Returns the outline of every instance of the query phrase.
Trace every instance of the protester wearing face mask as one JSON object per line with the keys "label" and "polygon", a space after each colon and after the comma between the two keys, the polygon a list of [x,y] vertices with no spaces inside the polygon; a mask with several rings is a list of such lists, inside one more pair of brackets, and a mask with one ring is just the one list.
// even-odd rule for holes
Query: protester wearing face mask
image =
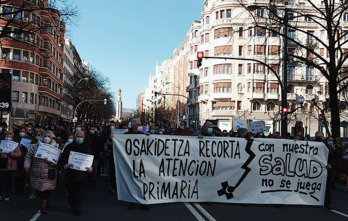
{"label": "protester wearing face mask", "polygon": [[[22,153],[21,157],[17,160],[17,169],[15,172],[15,189],[17,194],[23,194],[24,190],[26,173],[24,167],[24,158],[28,151],[28,150],[25,146],[21,145],[20,145],[20,149]],[[14,138],[14,141],[20,144],[21,141],[24,138],[31,140],[33,139],[27,135],[26,127],[22,126],[19,130],[19,134],[18,136]]]}
{"label": "protester wearing face mask", "polygon": [[180,124],[179,128],[178,128],[175,130],[173,135],[189,136],[193,135],[192,134],[192,131],[191,130],[187,128],[187,125],[186,121],[181,121]]}
{"label": "protester wearing face mask", "polygon": [[89,185],[94,186],[96,186],[97,180],[97,175],[98,169],[97,171],[100,156],[103,151],[103,146],[101,142],[100,138],[97,132],[96,133],[96,128],[95,126],[91,126],[89,129],[88,135],[91,142],[90,145],[92,153],[93,157],[94,155],[93,163],[92,167],[95,168],[92,173],[89,174]]}
{"label": "protester wearing face mask", "polygon": [[[142,131],[142,126],[141,122],[139,118],[134,118],[131,123],[132,127],[130,128],[128,132],[124,133],[127,134],[145,134]],[[136,205],[139,205],[140,209],[147,210],[148,208],[148,206],[143,204],[130,203],[128,207],[129,210],[132,210],[136,208]],[[149,134],[147,131],[147,135]],[[110,167],[111,169],[111,166]]]}
{"label": "protester wearing face mask", "polygon": [[[16,171],[17,167],[17,160],[21,155],[22,154],[18,145],[17,148],[13,151],[9,153],[1,153],[2,151],[1,147],[0,149],[0,201],[5,200],[3,201],[8,202],[10,201],[10,197],[12,185],[13,175],[14,171]],[[0,142],[12,141],[14,136],[15,135],[11,132],[6,132],[5,135],[5,139]]]}
{"label": "protester wearing face mask", "polygon": [[92,153],[90,147],[90,143],[85,142],[85,132],[81,130],[76,132],[75,139],[71,144],[67,145],[59,160],[59,165],[65,169],[65,179],[68,196],[69,204],[75,215],[81,215],[81,202],[82,188],[87,178],[88,172],[93,172],[93,167],[90,167],[87,172],[85,171],[74,170],[69,168],[68,161],[71,150],[72,151],[91,155]]}
{"label": "protester wearing face mask", "polygon": [[213,128],[213,126],[212,122],[208,121],[206,121],[201,129],[192,135],[197,136],[198,134],[198,138],[203,138],[203,136],[215,136]]}
{"label": "protester wearing face mask", "polygon": [[[49,198],[52,192],[56,188],[57,178],[57,166],[55,163],[51,162],[46,159],[37,158],[35,155],[40,144],[39,142],[38,144],[31,148],[27,155],[25,157],[24,168],[28,174],[30,170],[30,187],[36,191],[38,197],[42,200],[41,205],[41,214],[47,214],[47,210],[49,203]],[[53,138],[53,131],[44,131],[43,143],[48,144],[53,146],[57,145]]]}
{"label": "protester wearing face mask", "polygon": [[62,149],[62,151],[63,153],[67,145],[71,144],[74,140],[74,134],[69,134],[68,137],[67,141],[64,145]]}

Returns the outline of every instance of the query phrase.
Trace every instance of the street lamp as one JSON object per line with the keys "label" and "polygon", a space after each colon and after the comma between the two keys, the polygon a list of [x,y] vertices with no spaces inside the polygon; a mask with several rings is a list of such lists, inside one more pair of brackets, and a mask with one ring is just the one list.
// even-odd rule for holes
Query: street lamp
{"label": "street lamp", "polygon": [[277,130],[277,122],[279,113],[277,111],[274,115],[274,122],[273,133],[274,135]]}
{"label": "street lamp", "polygon": [[84,77],[86,78],[81,78],[76,84],[74,87],[74,90],[73,101],[74,102],[73,105],[74,103],[73,108],[74,106],[73,110],[73,121],[75,121],[75,117],[76,101],[76,92],[78,84],[82,81],[87,81],[91,78],[88,77]]}
{"label": "street lamp", "polygon": [[310,108],[308,111],[309,120],[308,127],[308,133],[310,137],[311,135],[311,121],[312,111]]}

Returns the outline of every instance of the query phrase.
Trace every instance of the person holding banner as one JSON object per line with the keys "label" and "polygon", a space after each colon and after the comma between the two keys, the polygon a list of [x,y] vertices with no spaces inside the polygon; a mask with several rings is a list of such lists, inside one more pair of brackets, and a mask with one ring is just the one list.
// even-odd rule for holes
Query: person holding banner
{"label": "person holding banner", "polygon": [[69,161],[70,152],[74,152],[92,155],[92,152],[90,148],[90,143],[85,141],[85,134],[83,130],[78,130],[75,135],[75,140],[70,144],[65,147],[64,151],[61,156],[59,161],[59,165],[65,169],[65,180],[67,191],[70,208],[74,213],[76,215],[81,216],[81,205],[82,189],[87,178],[87,172],[92,172],[94,168],[90,167],[87,171],[82,171],[73,169],[69,167],[68,161]]}
{"label": "person holding banner", "polygon": [[[3,201],[9,202],[10,200],[10,196],[11,190],[14,171],[17,169],[17,160],[22,154],[18,145],[14,150],[8,153],[1,153],[4,151],[0,148],[0,200],[5,200]],[[12,132],[6,132],[5,135],[5,141],[13,141],[14,135]]]}
{"label": "person holding banner", "polygon": [[180,124],[179,128],[178,128],[174,131],[174,135],[190,136],[192,135],[192,131],[191,130],[187,128],[187,124],[186,121],[181,121]]}
{"label": "person holding banner", "polygon": [[[30,187],[37,191],[37,196],[42,200],[41,205],[41,214],[47,214],[47,210],[49,203],[49,198],[52,192],[56,188],[57,176],[57,165],[53,162],[48,161],[47,158],[42,159],[35,156],[40,144],[40,141],[36,146],[32,147],[28,153],[25,157],[24,167],[27,174],[31,169]],[[49,144],[55,148],[56,142],[52,139],[53,135],[51,131],[45,131],[43,140],[45,144]]]}
{"label": "person holding banner", "polygon": [[192,135],[197,136],[198,134],[198,138],[203,138],[203,136],[215,136],[213,129],[213,125],[212,122],[208,121],[206,121],[203,126],[201,130],[196,132]]}

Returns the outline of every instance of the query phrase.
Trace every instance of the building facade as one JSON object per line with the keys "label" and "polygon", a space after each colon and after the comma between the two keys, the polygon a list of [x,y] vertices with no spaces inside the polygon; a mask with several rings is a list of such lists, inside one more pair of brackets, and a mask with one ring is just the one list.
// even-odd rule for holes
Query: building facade
{"label": "building facade", "polygon": [[[0,25],[3,33],[8,32],[7,36],[1,39],[2,46],[0,54],[0,63],[1,73],[10,73],[12,77],[12,113],[8,113],[3,116],[4,120],[8,122],[12,122],[20,124],[26,122],[39,123],[45,125],[58,123],[60,119],[60,111],[63,98],[63,86],[64,70],[63,66],[64,56],[64,42],[65,24],[60,19],[59,11],[55,10],[40,10],[38,5],[38,1],[24,1],[27,6],[38,9],[19,12],[22,0],[18,2],[1,4],[1,14],[5,19],[0,19]],[[44,5],[49,3],[43,1]]]}
{"label": "building facade", "polygon": [[[280,132],[282,83],[283,73],[287,72],[287,105],[293,113],[288,116],[288,131],[293,135],[302,135],[309,134],[313,136],[315,132],[323,127],[320,118],[321,113],[317,107],[313,105],[313,100],[322,108],[327,105],[329,97],[327,79],[315,68],[298,63],[294,57],[300,53],[306,53],[309,59],[314,59],[313,54],[305,51],[289,40],[286,48],[288,56],[287,68],[284,72],[282,63],[284,46],[284,39],[281,34],[284,27],[278,26],[276,31],[269,31],[263,28],[255,27],[255,18],[260,18],[259,22],[264,26],[269,25],[270,21],[262,8],[269,6],[270,1],[244,1],[245,6],[238,0],[205,0],[200,20],[193,23],[184,40],[174,52],[170,62],[164,63],[161,68],[171,67],[173,69],[167,78],[172,79],[174,93],[178,93],[188,97],[190,102],[186,102],[185,120],[193,127],[199,127],[207,120],[214,120],[220,129],[229,131],[233,126],[233,117],[241,118],[248,122],[257,121],[265,121],[265,133]],[[319,36],[325,42],[326,38],[321,27],[304,15],[295,21],[293,13],[289,18],[289,23],[296,22],[296,27],[302,31],[290,29],[286,32],[288,36],[325,56],[326,49],[311,36]],[[310,5],[304,1],[274,1],[276,5],[281,9],[288,7],[294,10],[299,9],[306,11],[310,9]],[[347,121],[346,96],[340,95],[341,121]],[[199,51],[204,52],[204,57],[215,57],[203,60],[203,65],[198,68],[196,55]],[[301,109],[298,102],[300,97],[305,98]],[[245,8],[257,5],[256,10],[249,11]],[[175,101],[169,109],[176,110]],[[330,114],[326,112],[326,117],[330,124]],[[185,86],[186,90],[176,90]],[[344,128],[340,128],[344,137]],[[348,20],[348,15],[341,20]],[[342,30],[346,29],[343,21]],[[226,56],[230,59],[222,59]],[[322,4],[318,0],[318,5]]]}

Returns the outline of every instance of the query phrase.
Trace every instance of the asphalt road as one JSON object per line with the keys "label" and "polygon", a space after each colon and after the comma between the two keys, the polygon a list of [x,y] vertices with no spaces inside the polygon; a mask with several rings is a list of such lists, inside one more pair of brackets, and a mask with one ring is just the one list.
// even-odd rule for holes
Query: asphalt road
{"label": "asphalt road", "polygon": [[60,180],[60,184],[51,196],[51,204],[47,215],[41,215],[39,211],[41,201],[38,199],[29,200],[30,190],[27,190],[25,197],[16,195],[11,197],[11,202],[0,202],[0,221],[27,221],[31,220],[50,221],[63,221],[82,220],[86,221],[128,220],[149,220],[154,221],[159,220],[163,221],[178,220],[248,220],[290,220],[288,221],[312,220],[321,221],[348,220],[348,192],[343,192],[333,191],[333,210],[328,210],[320,207],[304,206],[284,206],[278,207],[271,205],[250,205],[211,203],[177,203],[150,205],[148,210],[142,210],[139,208],[132,210],[128,210],[128,203],[117,200],[116,195],[108,192],[109,186],[107,183],[107,177],[100,177],[97,187],[86,186],[84,190],[84,196],[81,216],[74,216],[69,209],[63,178]]}

